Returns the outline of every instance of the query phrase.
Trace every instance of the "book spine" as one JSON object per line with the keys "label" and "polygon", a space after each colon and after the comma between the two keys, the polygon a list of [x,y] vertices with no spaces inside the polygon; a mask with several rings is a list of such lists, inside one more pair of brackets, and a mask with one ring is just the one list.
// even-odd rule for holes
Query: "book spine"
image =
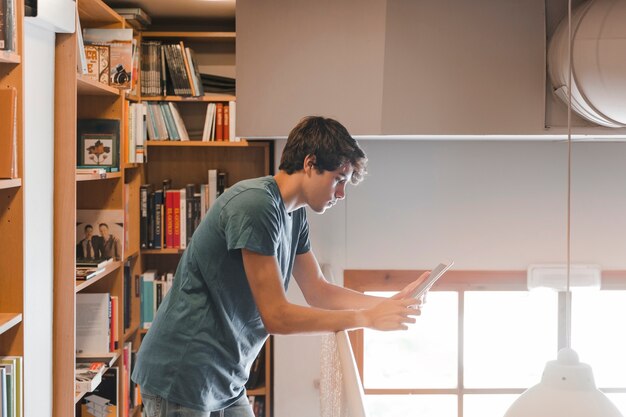
{"label": "book spine", "polygon": [[216,103],[216,110],[215,133],[215,140],[218,141],[222,141],[223,139],[223,121],[224,109],[223,111],[224,106],[223,103]]}
{"label": "book spine", "polygon": [[173,224],[172,229],[172,247],[177,248],[181,247],[180,243],[181,235],[181,198],[179,190],[172,190],[172,208],[173,212],[172,219]]}
{"label": "book spine", "polygon": [[148,208],[149,186],[145,184],[140,186],[140,248],[148,248]]}
{"label": "book spine", "polygon": [[173,191],[167,190],[166,195],[165,209],[166,221],[165,244],[167,248],[174,248],[174,223],[173,219],[174,215],[173,196]]}

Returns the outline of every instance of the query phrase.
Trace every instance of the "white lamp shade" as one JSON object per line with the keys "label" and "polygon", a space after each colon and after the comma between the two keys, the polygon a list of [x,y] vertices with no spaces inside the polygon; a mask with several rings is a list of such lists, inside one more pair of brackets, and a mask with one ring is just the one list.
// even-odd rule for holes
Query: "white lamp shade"
{"label": "white lamp shade", "polygon": [[622,417],[621,413],[609,399],[596,388],[592,370],[590,366],[579,361],[578,356],[572,349],[565,348],[559,351],[557,360],[548,362],[544,370],[541,382],[524,392],[511,406],[504,417]]}

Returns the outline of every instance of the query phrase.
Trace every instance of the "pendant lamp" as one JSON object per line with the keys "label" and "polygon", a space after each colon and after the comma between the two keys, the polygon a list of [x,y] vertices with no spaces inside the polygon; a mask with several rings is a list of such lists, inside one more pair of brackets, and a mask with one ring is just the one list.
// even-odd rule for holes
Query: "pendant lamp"
{"label": "pendant lamp", "polygon": [[[540,383],[526,390],[510,407],[503,417],[623,417],[615,405],[596,387],[592,369],[588,364],[580,362],[577,354],[570,346],[570,317],[569,306],[566,306],[566,331],[567,347],[563,348],[558,352],[556,360],[550,361],[546,364]],[[569,33],[568,50],[569,71],[568,94],[568,139],[567,212],[567,288],[566,304],[570,299],[570,274],[571,264],[570,260],[571,192],[571,119],[572,101],[571,96],[572,74],[572,13],[571,0],[568,0],[568,29]]]}

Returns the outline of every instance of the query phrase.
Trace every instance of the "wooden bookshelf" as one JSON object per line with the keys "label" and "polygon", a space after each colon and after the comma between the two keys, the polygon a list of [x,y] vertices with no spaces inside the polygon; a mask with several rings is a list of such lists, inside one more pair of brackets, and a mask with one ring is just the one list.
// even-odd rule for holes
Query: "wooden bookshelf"
{"label": "wooden bookshelf", "polygon": [[[75,392],[74,372],[77,359],[75,351],[76,333],[76,293],[109,293],[120,301],[115,319],[120,332],[119,347],[114,351],[111,365],[119,367],[120,381],[126,378],[123,361],[123,345],[132,339],[133,335],[126,332],[124,326],[124,297],[125,269],[130,268],[131,277],[138,274],[141,268],[138,259],[138,242],[131,244],[138,236],[138,212],[136,200],[140,183],[137,166],[124,164],[126,117],[126,94],[115,88],[86,78],[76,73],[78,50],[76,34],[57,34],[55,56],[55,108],[63,110],[55,112],[55,180],[54,209],[56,214],[54,220],[54,271],[53,360],[55,368],[53,375],[53,417],[73,417],[84,394]],[[89,280],[75,280],[76,267],[75,256],[77,242],[77,210],[121,210],[125,212],[124,229],[130,243],[124,246],[123,261],[115,261],[104,266],[102,271]],[[100,174],[76,174],[77,150],[77,123],[78,119],[120,119],[120,172]],[[125,21],[101,0],[76,0],[81,28],[125,28]],[[131,296],[131,312],[136,313],[131,326],[137,327],[139,322],[139,299]],[[118,396],[118,407],[121,411],[128,406],[121,384]],[[126,236],[116,236],[124,242]]]}
{"label": "wooden bookshelf", "polygon": [[[6,146],[11,140],[1,140],[0,152],[3,156],[14,155],[17,160],[12,158],[10,164],[16,163],[18,178],[0,179],[0,234],[4,243],[0,252],[0,356],[21,356],[23,361],[22,371],[29,366],[24,347],[24,265],[27,261],[24,254],[24,240],[25,227],[24,204],[25,187],[24,166],[24,107],[25,93],[23,57],[24,53],[24,0],[15,0],[15,16],[14,25],[7,25],[7,3],[3,3],[3,32],[12,29],[11,33],[3,33],[3,39],[8,39],[7,34],[15,39],[15,51],[0,51],[0,87],[16,89],[16,105],[13,118],[11,109],[3,107],[0,112],[0,125],[15,127],[15,148],[10,145]],[[14,405],[14,409],[23,415],[24,405],[37,399],[29,396],[30,392],[26,391],[21,401]],[[8,167],[3,165],[3,171]]]}

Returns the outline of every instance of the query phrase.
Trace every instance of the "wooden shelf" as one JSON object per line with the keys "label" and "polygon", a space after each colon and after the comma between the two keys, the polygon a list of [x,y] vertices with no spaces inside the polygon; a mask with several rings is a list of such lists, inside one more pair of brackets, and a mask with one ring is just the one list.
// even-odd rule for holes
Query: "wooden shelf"
{"label": "wooden shelf", "polygon": [[250,390],[247,390],[247,395],[252,396],[261,396],[266,395],[266,390],[265,386],[261,386],[261,387]]}
{"label": "wooden shelf", "polygon": [[101,0],[81,0],[76,2],[82,26],[85,27],[112,25],[118,24],[121,29],[124,22],[123,18]]}
{"label": "wooden shelf", "polygon": [[108,264],[104,267],[102,271],[92,278],[87,280],[76,280],[75,293],[79,292],[105,277],[122,266],[122,263],[119,261],[115,261]]}
{"label": "wooden shelf", "polygon": [[88,181],[107,180],[111,179],[122,178],[122,172],[116,172],[112,173],[108,172],[103,174],[76,174],[76,182],[84,181]]}
{"label": "wooden shelf", "polygon": [[134,334],[139,330],[139,324],[136,324],[136,325],[130,328],[124,332],[124,341],[126,341]]}
{"label": "wooden shelf", "polygon": [[120,96],[120,90],[116,88],[85,77],[77,73],[77,87],[78,95],[93,96]]}
{"label": "wooden shelf", "polygon": [[158,255],[173,255],[180,254],[184,251],[183,249],[175,248],[171,248],[169,249],[141,249],[141,254]]}
{"label": "wooden shelf", "polygon": [[183,102],[217,102],[236,101],[236,96],[232,95],[224,94],[206,94],[202,96],[178,96],[174,95],[162,96],[146,96],[141,98],[142,101],[160,101]]}
{"label": "wooden shelf", "polygon": [[143,38],[162,39],[172,38],[178,40],[198,42],[234,41],[236,40],[236,32],[202,32],[184,31],[180,32],[158,31],[152,32],[149,31],[141,33]]}
{"label": "wooden shelf", "polygon": [[0,51],[0,62],[2,63],[17,64],[21,63],[21,57],[17,52],[5,51]]}
{"label": "wooden shelf", "polygon": [[18,324],[22,321],[22,313],[0,313],[0,334],[4,333]]}
{"label": "wooden shelf", "polygon": [[0,179],[0,189],[7,189],[20,187],[22,185],[22,181],[20,177],[15,179]]}
{"label": "wooden shelf", "polygon": [[184,147],[245,147],[249,146],[249,144],[246,140],[242,140],[239,142],[219,141],[215,141],[205,142],[199,140],[181,141],[175,141],[167,140],[161,141],[149,140],[145,142],[148,147],[161,147],[165,146]]}

